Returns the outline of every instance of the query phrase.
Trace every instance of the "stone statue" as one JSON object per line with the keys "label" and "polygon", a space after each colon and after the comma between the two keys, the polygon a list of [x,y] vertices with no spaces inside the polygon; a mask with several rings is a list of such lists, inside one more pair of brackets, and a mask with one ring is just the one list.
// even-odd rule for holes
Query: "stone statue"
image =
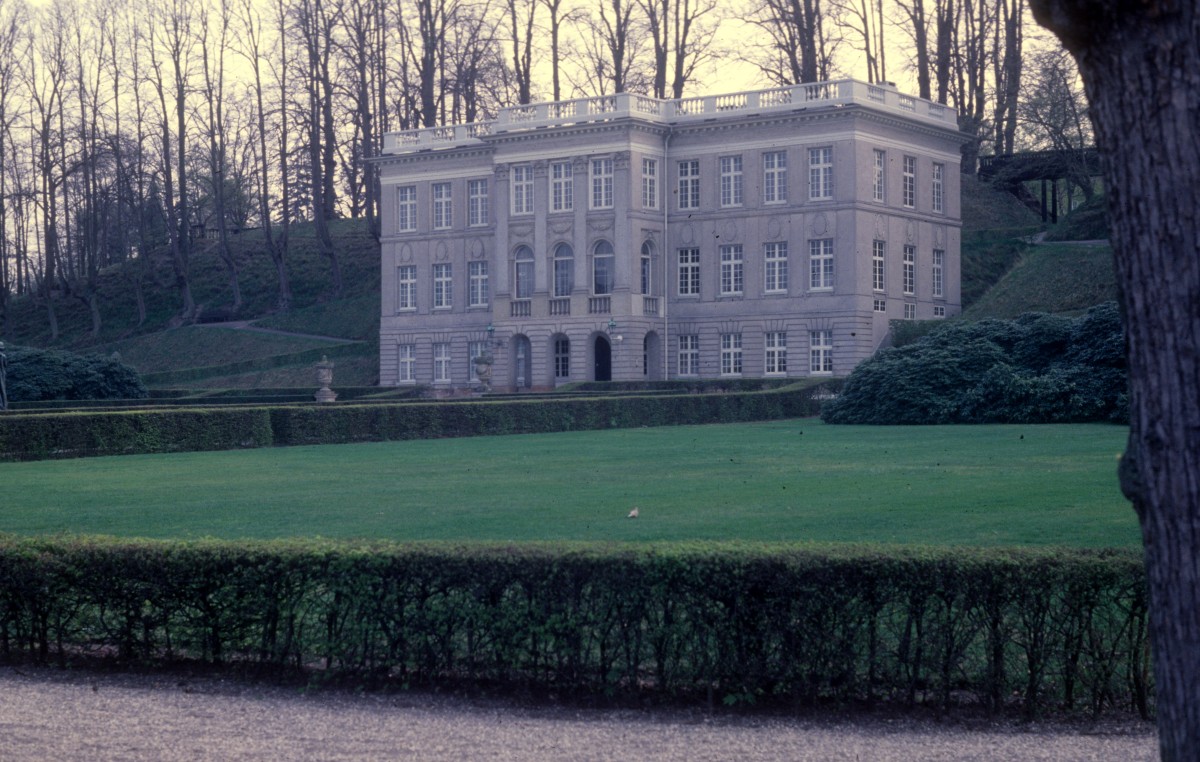
{"label": "stone statue", "polygon": [[334,363],[330,361],[323,354],[321,362],[316,363],[317,377],[320,388],[314,396],[315,400],[319,403],[331,403],[336,400],[337,394],[330,389],[333,379],[333,373]]}

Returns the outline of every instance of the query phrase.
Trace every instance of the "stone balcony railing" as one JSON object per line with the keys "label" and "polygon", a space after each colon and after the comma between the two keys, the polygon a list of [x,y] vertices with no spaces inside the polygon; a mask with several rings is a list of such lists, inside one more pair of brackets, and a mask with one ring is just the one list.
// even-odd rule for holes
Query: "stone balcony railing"
{"label": "stone balcony railing", "polygon": [[487,136],[553,127],[596,123],[628,118],[635,118],[665,125],[683,125],[721,118],[782,113],[812,108],[860,105],[881,111],[957,129],[957,114],[953,108],[901,93],[891,85],[875,85],[856,80],[844,79],[728,94],[664,100],[633,94],[623,94],[514,106],[501,109],[495,120],[387,133],[384,137],[384,154],[397,154],[480,143]]}

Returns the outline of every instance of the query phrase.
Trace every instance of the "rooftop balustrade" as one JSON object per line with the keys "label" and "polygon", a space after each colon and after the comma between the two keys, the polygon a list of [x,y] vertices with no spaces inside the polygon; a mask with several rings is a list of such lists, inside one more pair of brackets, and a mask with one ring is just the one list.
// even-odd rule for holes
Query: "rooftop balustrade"
{"label": "rooftop balustrade", "polygon": [[629,93],[515,106],[503,108],[494,120],[386,133],[383,153],[394,154],[478,144],[487,136],[557,127],[589,124],[632,118],[665,125],[684,125],[725,118],[783,113],[813,108],[860,105],[906,117],[957,129],[957,114],[953,108],[901,93],[891,85],[875,85],[856,80],[846,79],[727,94],[663,100]]}

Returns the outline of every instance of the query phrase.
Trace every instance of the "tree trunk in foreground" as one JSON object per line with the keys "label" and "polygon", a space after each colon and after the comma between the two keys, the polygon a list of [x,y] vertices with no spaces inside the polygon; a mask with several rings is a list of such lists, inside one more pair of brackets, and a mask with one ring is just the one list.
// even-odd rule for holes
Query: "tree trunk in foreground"
{"label": "tree trunk in foreground", "polygon": [[1131,393],[1131,427],[1129,445],[1121,467],[1122,486],[1138,514],[1142,529],[1151,605],[1150,632],[1154,655],[1161,754],[1166,761],[1200,759],[1200,236],[1200,10],[1195,0],[1160,0],[1134,4],[1123,0],[1032,0],[1036,20],[1057,34],[1076,58],[1090,98],[1097,143],[1104,160],[1116,267],[1125,317]]}

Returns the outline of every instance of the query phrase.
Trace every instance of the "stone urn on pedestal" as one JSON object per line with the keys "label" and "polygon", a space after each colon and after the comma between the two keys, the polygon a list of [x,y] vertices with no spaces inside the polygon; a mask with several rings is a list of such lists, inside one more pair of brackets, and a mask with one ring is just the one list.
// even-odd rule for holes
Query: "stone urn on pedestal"
{"label": "stone urn on pedestal", "polygon": [[317,403],[330,403],[336,400],[337,394],[330,389],[333,379],[333,373],[334,363],[328,360],[326,356],[322,356],[322,360],[315,365],[317,373],[317,380],[320,387],[314,396]]}
{"label": "stone urn on pedestal", "polygon": [[480,384],[480,392],[486,393],[490,391],[490,379],[494,362],[493,356],[489,353],[476,356],[473,360],[475,367],[476,375]]}

